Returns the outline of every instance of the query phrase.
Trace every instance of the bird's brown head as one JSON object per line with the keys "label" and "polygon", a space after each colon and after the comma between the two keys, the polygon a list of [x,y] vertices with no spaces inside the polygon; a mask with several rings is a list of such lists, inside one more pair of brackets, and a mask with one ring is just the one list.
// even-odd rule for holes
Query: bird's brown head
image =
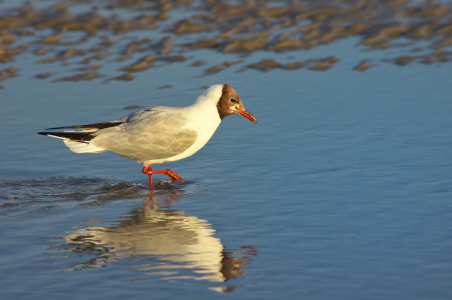
{"label": "bird's brown head", "polygon": [[223,118],[232,114],[236,114],[247,118],[254,123],[257,123],[255,117],[245,109],[241,101],[239,96],[233,88],[226,84],[223,84],[222,94],[219,101],[217,105],[218,110],[221,120],[223,120]]}

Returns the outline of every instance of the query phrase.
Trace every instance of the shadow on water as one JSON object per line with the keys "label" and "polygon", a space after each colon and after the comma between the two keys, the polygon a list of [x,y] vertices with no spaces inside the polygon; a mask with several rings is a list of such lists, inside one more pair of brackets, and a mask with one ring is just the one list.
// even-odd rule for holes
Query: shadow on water
{"label": "shadow on water", "polygon": [[[170,205],[178,202],[187,197],[208,193],[209,187],[193,182],[181,184],[172,184],[166,181],[160,181],[151,188],[135,183],[120,182],[110,179],[94,177],[87,178],[59,177],[33,178],[11,179],[0,182],[0,209],[2,215],[40,211],[39,215],[49,213],[55,206],[64,209],[64,204],[75,204],[79,207],[107,205],[113,201],[122,201],[130,199],[144,199],[127,213],[123,214],[118,220],[110,220],[109,224],[114,226],[98,226],[86,227],[80,224],[83,228],[69,232],[59,240],[60,244],[51,246],[49,250],[60,251],[69,261],[77,263],[68,263],[67,270],[78,271],[107,266],[123,259],[131,272],[139,272],[146,277],[137,281],[157,279],[175,281],[195,279],[210,282],[226,282],[244,274],[243,267],[249,264],[258,253],[257,246],[245,245],[237,250],[226,249],[219,238],[215,237],[215,231],[208,221],[188,214],[187,212],[174,209]],[[218,292],[231,292],[242,286],[237,285],[209,287]]]}

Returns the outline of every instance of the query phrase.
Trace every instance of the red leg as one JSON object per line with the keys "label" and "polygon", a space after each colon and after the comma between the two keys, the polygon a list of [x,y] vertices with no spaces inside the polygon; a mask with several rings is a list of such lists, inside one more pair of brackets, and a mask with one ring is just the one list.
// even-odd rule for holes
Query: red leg
{"label": "red leg", "polygon": [[143,167],[142,172],[143,173],[147,175],[148,175],[149,179],[149,186],[152,186],[152,164],[150,164],[148,165]]}
{"label": "red leg", "polygon": [[181,182],[184,182],[184,180],[176,173],[170,170],[171,169],[159,170],[153,171],[152,168],[152,164],[148,164],[150,165],[144,166],[144,168],[142,170],[143,173],[148,175],[149,177],[149,183],[151,187],[152,185],[152,174],[157,174],[161,173],[166,175],[170,178],[172,182],[175,182],[177,180]]}

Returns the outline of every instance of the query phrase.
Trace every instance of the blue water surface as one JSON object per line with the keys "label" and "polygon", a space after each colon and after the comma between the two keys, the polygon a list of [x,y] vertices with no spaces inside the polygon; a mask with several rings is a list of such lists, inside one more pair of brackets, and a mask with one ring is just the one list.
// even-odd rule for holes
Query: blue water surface
{"label": "blue water surface", "polygon": [[[305,298],[312,299],[450,299],[452,295],[452,138],[451,63],[429,66],[415,63],[404,67],[381,63],[363,72],[351,70],[358,59],[367,55],[355,47],[356,41],[349,39],[334,44],[293,54],[298,58],[336,54],[343,59],[327,72],[274,70],[269,72],[227,70],[211,76],[198,77],[200,70],[189,66],[193,61],[150,69],[130,82],[52,82],[33,79],[40,66],[31,64],[33,57],[23,57],[14,64],[22,70],[19,77],[4,82],[1,92],[0,223],[0,278],[2,299],[105,299],[169,299],[213,299],[228,293],[230,298],[245,299]],[[192,157],[158,166],[174,170],[187,181],[171,190],[155,191],[154,206],[150,205],[147,181],[139,164],[111,153],[97,154],[74,154],[59,140],[36,135],[38,131],[51,127],[115,120],[133,112],[122,109],[129,105],[152,106],[188,106],[204,91],[202,87],[227,82],[238,92],[245,106],[257,118],[257,125],[236,115],[226,118],[208,144]],[[263,52],[254,53],[255,58],[291,59],[287,55]],[[225,55],[201,50],[194,55],[214,61]],[[174,88],[158,89],[168,83]],[[385,51],[373,55],[384,57]]]}

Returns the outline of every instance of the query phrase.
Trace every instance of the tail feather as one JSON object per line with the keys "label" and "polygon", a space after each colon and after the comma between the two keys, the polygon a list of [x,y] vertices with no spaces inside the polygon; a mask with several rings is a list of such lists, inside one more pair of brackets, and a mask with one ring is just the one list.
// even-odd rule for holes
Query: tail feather
{"label": "tail feather", "polygon": [[64,139],[64,142],[69,149],[74,152],[77,153],[102,153],[108,151],[102,148],[96,147],[88,143],[83,142],[79,142],[67,139]]}
{"label": "tail feather", "polygon": [[65,129],[72,129],[70,128],[79,129],[93,129],[91,130],[98,129],[102,129],[117,126],[125,122],[123,121],[110,121],[112,122],[93,123],[94,124],[81,125],[69,126],[61,127],[49,128],[45,130]]}
{"label": "tail feather", "polygon": [[72,131],[68,131],[64,132],[38,132],[38,134],[43,135],[49,136],[62,139],[66,145],[72,151],[76,153],[99,153],[106,152],[107,150],[95,146],[89,143],[94,137],[92,134],[94,132],[90,131],[86,132],[82,131],[78,132]]}
{"label": "tail feather", "polygon": [[48,132],[38,132],[38,134],[63,139],[64,143],[68,146],[71,151],[78,153],[97,153],[106,152],[107,150],[93,145],[89,142],[96,136],[92,135],[98,130],[107,128],[117,126],[125,122],[127,118],[123,118],[123,119],[115,121],[108,122],[96,123],[84,125],[80,125],[61,127],[50,128],[45,130],[68,129],[83,129],[80,131]]}

